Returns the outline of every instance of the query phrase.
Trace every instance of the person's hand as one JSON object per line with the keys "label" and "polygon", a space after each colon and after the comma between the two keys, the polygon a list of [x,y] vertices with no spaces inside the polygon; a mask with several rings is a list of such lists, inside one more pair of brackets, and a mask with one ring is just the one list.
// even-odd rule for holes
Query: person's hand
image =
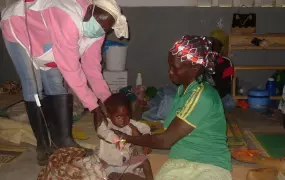
{"label": "person's hand", "polygon": [[143,147],[143,151],[144,155],[147,155],[151,153],[152,151],[153,150],[147,147]]}
{"label": "person's hand", "polygon": [[118,143],[115,143],[116,148],[120,150],[121,150],[120,143],[120,141],[116,142]]}
{"label": "person's hand", "polygon": [[93,120],[95,128],[96,132],[98,128],[101,124],[103,122],[104,116],[100,108],[101,107],[98,107],[92,111],[93,115]]}
{"label": "person's hand", "polygon": [[99,106],[92,111],[93,115],[94,127],[95,125],[96,132],[99,126],[100,126],[102,122],[105,122],[107,127],[108,123],[108,122],[106,118],[107,118],[106,115],[107,111],[106,113],[106,109],[103,103],[99,100],[97,101],[99,102],[97,102]]}
{"label": "person's hand", "polygon": [[119,138],[120,140],[116,142],[115,145],[117,149],[121,150],[124,146],[124,142],[121,141],[121,139],[125,139],[123,138],[125,134],[119,131],[112,129],[111,129]]}
{"label": "person's hand", "polygon": [[103,114],[107,117],[107,109],[104,103],[100,100],[98,100],[98,104]]}
{"label": "person's hand", "polygon": [[121,139],[125,139],[125,137],[128,136],[120,131],[114,129],[110,129]]}
{"label": "person's hand", "polygon": [[141,136],[142,135],[138,129],[137,127],[130,123],[129,126],[131,128],[132,132],[132,136]]}

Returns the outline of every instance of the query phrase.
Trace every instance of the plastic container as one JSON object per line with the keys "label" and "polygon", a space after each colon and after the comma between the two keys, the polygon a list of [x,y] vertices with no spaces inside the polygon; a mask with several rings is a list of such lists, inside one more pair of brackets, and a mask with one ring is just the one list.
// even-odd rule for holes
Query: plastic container
{"label": "plastic container", "polygon": [[125,69],[127,53],[127,45],[120,43],[112,41],[107,41],[104,46],[104,52],[106,52],[106,69],[110,71],[124,71]]}
{"label": "plastic container", "polygon": [[268,107],[270,101],[269,96],[269,92],[265,89],[253,89],[249,91],[248,96],[248,102],[249,108],[257,110],[266,110]]}
{"label": "plastic container", "polygon": [[[269,93],[269,96],[276,96],[277,88],[277,84],[274,78],[269,78],[266,84],[266,88]],[[276,106],[276,101],[274,100],[270,100],[270,105],[272,106]]]}
{"label": "plastic container", "polygon": [[274,78],[269,78],[266,84],[266,88],[269,93],[270,96],[276,96],[277,87],[276,80],[275,82]]}
{"label": "plastic container", "polygon": [[136,86],[138,86],[142,85],[142,74],[139,72],[138,72],[136,80]]}

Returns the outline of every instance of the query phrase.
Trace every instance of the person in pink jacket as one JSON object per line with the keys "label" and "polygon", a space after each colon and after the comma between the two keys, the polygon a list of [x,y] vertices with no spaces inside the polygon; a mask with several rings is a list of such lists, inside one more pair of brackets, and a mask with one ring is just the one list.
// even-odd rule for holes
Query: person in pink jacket
{"label": "person in pink jacket", "polygon": [[[48,157],[54,148],[69,147],[79,147],[72,137],[72,110],[73,100],[72,95],[68,94],[63,85],[63,79],[67,82],[69,86],[79,98],[85,107],[94,113],[95,122],[101,111],[97,104],[98,100],[105,101],[111,94],[108,86],[101,73],[101,48],[107,33],[113,30],[118,38],[123,37],[128,39],[128,28],[126,17],[121,14],[120,8],[114,0],[94,0],[91,2],[88,0],[19,0],[3,10],[1,16],[1,25],[5,43],[17,72],[20,78],[27,111],[30,123],[37,141],[37,157],[39,166],[47,163]],[[38,98],[42,108],[38,108],[37,98]],[[90,149],[85,151],[89,154],[93,153]]]}

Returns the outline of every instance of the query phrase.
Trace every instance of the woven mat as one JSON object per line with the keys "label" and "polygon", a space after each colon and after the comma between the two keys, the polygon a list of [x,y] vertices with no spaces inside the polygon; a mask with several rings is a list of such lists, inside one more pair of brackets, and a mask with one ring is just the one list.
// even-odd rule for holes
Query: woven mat
{"label": "woven mat", "polygon": [[11,95],[4,93],[5,94],[0,94],[0,117],[6,117],[8,116],[7,112],[7,108],[10,107],[10,106],[22,101],[23,99],[22,95],[20,94],[15,95]]}
{"label": "woven mat", "polygon": [[243,134],[242,134],[240,129],[237,123],[228,123],[227,126],[227,137],[228,141],[227,142],[230,149],[235,148],[242,148],[240,147],[246,148],[247,146],[247,144],[245,140],[244,139]]}
{"label": "woven mat", "polygon": [[14,160],[18,157],[30,147],[29,145],[17,145],[10,143],[2,141],[0,141],[0,166],[6,163],[12,162]]}
{"label": "woven mat", "polygon": [[285,155],[285,140],[284,142],[285,137],[285,133],[279,133],[271,132],[273,133],[265,132],[246,131],[249,137],[257,148],[263,151],[264,155],[275,158],[283,158]]}
{"label": "woven mat", "polygon": [[6,108],[7,107],[22,100],[23,100],[23,98],[21,94],[14,95],[4,94],[0,94],[0,100],[1,98],[0,105],[0,109]]}

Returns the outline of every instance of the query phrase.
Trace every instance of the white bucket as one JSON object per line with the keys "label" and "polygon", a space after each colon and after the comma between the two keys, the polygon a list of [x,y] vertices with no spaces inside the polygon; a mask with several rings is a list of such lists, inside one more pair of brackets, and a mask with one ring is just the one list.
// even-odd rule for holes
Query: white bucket
{"label": "white bucket", "polygon": [[127,46],[110,46],[106,52],[106,69],[110,71],[124,71],[125,69],[127,53]]}

